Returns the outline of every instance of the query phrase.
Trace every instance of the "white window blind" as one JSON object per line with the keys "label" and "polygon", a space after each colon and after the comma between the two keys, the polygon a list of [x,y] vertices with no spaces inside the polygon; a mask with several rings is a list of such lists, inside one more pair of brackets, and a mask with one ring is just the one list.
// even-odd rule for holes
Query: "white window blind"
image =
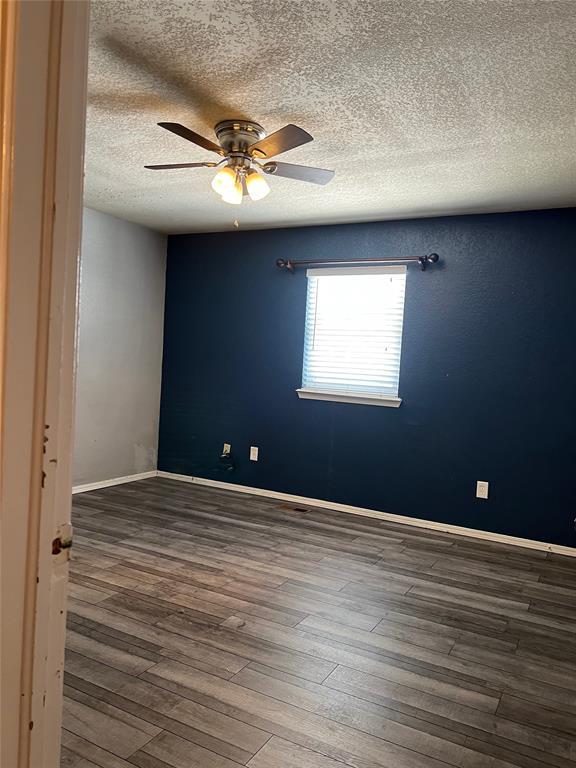
{"label": "white window blind", "polygon": [[406,268],[401,266],[310,269],[307,272],[308,282],[302,388],[310,391],[397,397],[401,351],[405,290]]}

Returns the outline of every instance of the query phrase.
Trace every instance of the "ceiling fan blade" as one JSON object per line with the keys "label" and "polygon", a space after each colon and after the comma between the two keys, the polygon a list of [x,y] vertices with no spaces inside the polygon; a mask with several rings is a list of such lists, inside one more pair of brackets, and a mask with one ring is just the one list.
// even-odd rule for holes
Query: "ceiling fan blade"
{"label": "ceiling fan blade", "polygon": [[214,167],[218,164],[210,162],[203,162],[199,163],[192,163],[170,164],[153,165],[149,165],[143,166],[147,169],[157,170],[176,169],[188,168],[207,167]]}
{"label": "ceiling fan blade", "polygon": [[312,141],[313,137],[307,132],[295,125],[290,124],[267,136],[251,145],[248,150],[251,155],[258,157],[272,157],[306,143]]}
{"label": "ceiling fan blade", "polygon": [[226,154],[220,146],[178,123],[164,122],[160,122],[158,125],[175,134],[209,151],[222,155]]}
{"label": "ceiling fan blade", "polygon": [[279,162],[271,162],[263,165],[262,168],[266,174],[274,175],[321,185],[327,184],[335,175],[335,171],[312,167]]}

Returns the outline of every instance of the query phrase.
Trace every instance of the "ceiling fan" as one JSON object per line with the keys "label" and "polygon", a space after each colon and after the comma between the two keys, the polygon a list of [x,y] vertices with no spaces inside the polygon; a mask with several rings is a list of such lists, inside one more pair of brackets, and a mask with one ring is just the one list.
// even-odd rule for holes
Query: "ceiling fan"
{"label": "ceiling fan", "polygon": [[176,164],[146,165],[147,169],[160,170],[207,167],[219,169],[212,181],[212,187],[227,203],[240,204],[245,194],[255,201],[262,199],[271,191],[264,175],[274,175],[321,185],[327,184],[334,176],[335,171],[274,161],[267,159],[314,140],[311,135],[296,125],[290,124],[267,136],[262,126],[255,122],[241,119],[220,121],[214,128],[218,144],[177,123],[161,122],[159,126],[207,150],[219,155],[222,159],[217,162],[180,163]]}

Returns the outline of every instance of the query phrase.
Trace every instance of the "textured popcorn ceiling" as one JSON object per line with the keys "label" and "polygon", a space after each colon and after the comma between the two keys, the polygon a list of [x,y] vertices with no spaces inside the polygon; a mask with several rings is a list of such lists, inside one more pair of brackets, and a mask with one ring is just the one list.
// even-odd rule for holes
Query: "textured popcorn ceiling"
{"label": "textured popcorn ceiling", "polygon": [[[87,126],[85,203],[89,206],[168,233],[231,229],[235,217],[243,229],[576,205],[576,1],[544,0],[93,0]],[[335,169],[336,177],[326,188],[280,178],[270,178],[271,194],[262,201],[233,206],[222,203],[209,187],[214,170],[147,171],[143,164],[200,161],[217,157],[156,126],[158,120],[179,122],[212,139],[216,121],[243,116],[260,122],[269,133],[292,121],[310,132],[316,141],[279,156],[280,160]]]}

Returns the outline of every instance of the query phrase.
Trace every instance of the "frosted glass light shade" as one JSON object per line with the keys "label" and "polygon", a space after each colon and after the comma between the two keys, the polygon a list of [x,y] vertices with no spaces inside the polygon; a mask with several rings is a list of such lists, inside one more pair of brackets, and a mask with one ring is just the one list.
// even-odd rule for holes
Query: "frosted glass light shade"
{"label": "frosted glass light shade", "polygon": [[256,171],[252,171],[246,175],[246,184],[249,196],[254,201],[262,199],[270,193],[270,187],[262,175]]}
{"label": "frosted glass light shade", "polygon": [[222,200],[227,203],[234,204],[236,205],[241,204],[243,196],[243,190],[241,182],[237,181],[232,187],[224,189],[222,193]]}
{"label": "frosted glass light shade", "polygon": [[222,195],[225,190],[233,188],[236,182],[236,172],[227,165],[219,170],[213,179],[211,185],[214,191]]}

